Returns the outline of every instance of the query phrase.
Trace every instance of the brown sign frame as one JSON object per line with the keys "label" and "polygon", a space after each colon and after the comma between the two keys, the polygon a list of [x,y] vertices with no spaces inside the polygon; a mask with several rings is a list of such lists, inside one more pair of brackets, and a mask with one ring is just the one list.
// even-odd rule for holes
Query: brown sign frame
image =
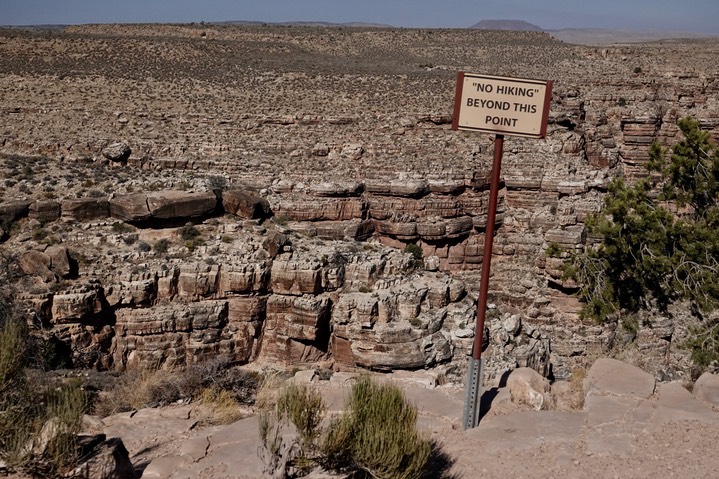
{"label": "brown sign frame", "polygon": [[[452,129],[457,130],[479,131],[501,135],[525,137],[538,139],[546,137],[549,112],[552,94],[553,81],[522,78],[505,77],[462,72],[458,72],[453,116]],[[514,85],[523,88],[544,86],[544,97],[540,103],[542,108],[541,112],[531,114],[532,122],[536,124],[535,116],[541,114],[539,132],[531,131],[525,131],[492,125],[488,127],[477,122],[469,124],[461,121],[469,116],[468,110],[470,106],[463,102],[464,96],[465,79],[472,79],[483,80],[493,85],[499,83]],[[496,99],[496,95],[492,96],[484,94]],[[510,103],[503,99],[502,103]],[[499,102],[499,100],[489,100]]]}

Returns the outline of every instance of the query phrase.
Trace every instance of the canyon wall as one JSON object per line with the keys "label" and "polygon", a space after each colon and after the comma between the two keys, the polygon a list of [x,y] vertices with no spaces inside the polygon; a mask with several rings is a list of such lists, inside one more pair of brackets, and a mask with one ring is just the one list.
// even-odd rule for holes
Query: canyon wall
{"label": "canyon wall", "polygon": [[[719,138],[719,78],[716,41],[674,41],[596,48],[567,45],[542,34],[448,30],[404,30],[194,26],[85,26],[54,34],[4,32],[0,68],[4,94],[0,108],[7,120],[1,143],[7,177],[0,214],[29,228],[56,222],[61,238],[80,265],[64,290],[28,296],[57,332],[81,351],[83,330],[95,363],[111,367],[140,365],[167,367],[221,354],[238,362],[264,359],[289,364],[327,359],[372,368],[416,368],[458,360],[471,342],[472,300],[450,292],[456,281],[472,293],[482,258],[492,151],[491,136],[450,130],[456,70],[555,80],[547,139],[506,139],[490,294],[500,313],[489,336],[511,363],[531,363],[544,373],[566,376],[581,358],[629,344],[657,375],[682,375],[689,369],[685,354],[676,347],[683,337],[684,312],[648,318],[634,337],[617,324],[585,324],[578,319],[579,305],[561,274],[561,260],[544,254],[550,244],[576,250],[593,241],[583,223],[600,208],[609,181],[620,175],[631,181],[644,176],[650,144],[670,145],[678,139],[677,119],[690,114]],[[117,263],[100,260],[109,240],[121,247],[126,234],[135,234],[149,246],[163,237],[175,241],[172,261],[161,262],[132,248]],[[174,227],[189,219],[215,236],[191,251],[177,241]],[[30,234],[24,242],[12,233],[5,246],[56,257]],[[391,251],[412,243],[421,247],[424,272],[416,271],[409,255]],[[97,235],[90,268],[76,257],[93,230]],[[37,258],[38,274],[54,285],[53,259]],[[14,155],[42,157],[29,176]],[[110,228],[118,221],[132,224],[132,232],[118,233]],[[287,243],[264,242],[279,235],[292,236]]]}

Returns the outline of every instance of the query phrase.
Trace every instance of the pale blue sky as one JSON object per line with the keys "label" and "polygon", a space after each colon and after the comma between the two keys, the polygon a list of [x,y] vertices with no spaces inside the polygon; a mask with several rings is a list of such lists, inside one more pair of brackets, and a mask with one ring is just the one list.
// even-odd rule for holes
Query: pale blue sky
{"label": "pale blue sky", "polygon": [[0,0],[0,25],[160,22],[182,22],[249,20],[272,22],[296,21],[362,22],[383,23],[401,27],[467,27],[483,19],[519,19],[528,21],[546,29],[581,27],[645,30],[658,29],[719,34],[719,0],[502,0],[492,1],[468,0],[205,0]]}

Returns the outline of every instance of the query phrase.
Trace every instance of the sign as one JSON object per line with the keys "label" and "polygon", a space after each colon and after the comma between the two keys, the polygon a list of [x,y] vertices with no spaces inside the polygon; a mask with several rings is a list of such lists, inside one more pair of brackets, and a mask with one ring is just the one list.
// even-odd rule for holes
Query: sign
{"label": "sign", "polygon": [[497,134],[535,138],[543,138],[546,134],[548,113],[551,99],[552,81],[492,76],[458,72],[452,129],[479,131]]}

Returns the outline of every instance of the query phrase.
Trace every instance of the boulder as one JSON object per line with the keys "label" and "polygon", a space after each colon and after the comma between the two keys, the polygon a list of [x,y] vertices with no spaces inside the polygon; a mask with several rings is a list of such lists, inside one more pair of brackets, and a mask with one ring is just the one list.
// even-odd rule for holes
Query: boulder
{"label": "boulder", "polygon": [[325,221],[294,223],[292,225],[293,231],[309,237],[316,237],[321,239],[334,240],[339,240],[352,239],[358,241],[363,241],[371,237],[374,232],[374,224],[372,220],[362,220],[357,219],[345,221]]}
{"label": "boulder", "polygon": [[529,406],[538,411],[549,409],[551,404],[550,387],[549,381],[533,369],[524,367],[516,369],[511,372],[507,380],[507,386],[509,389],[512,402]]}
{"label": "boulder", "polygon": [[276,231],[272,231],[265,239],[262,244],[263,249],[267,252],[270,257],[274,259],[277,255],[283,252],[284,247],[291,244],[288,236],[282,233]]}
{"label": "boulder", "polygon": [[129,457],[129,453],[120,438],[114,438],[106,439],[104,434],[93,436],[80,436],[78,442],[82,451],[80,455],[82,462],[71,472],[70,477],[94,479],[134,479],[139,478]]}
{"label": "boulder", "polygon": [[611,358],[599,358],[591,367],[584,381],[584,389],[587,396],[592,394],[624,396],[643,399],[647,399],[654,394],[656,382],[653,376],[636,367]]}
{"label": "boulder", "polygon": [[135,222],[148,220],[151,216],[148,206],[147,195],[143,193],[137,193],[135,194],[116,196],[109,201],[110,209],[110,215],[115,218],[128,222]]}
{"label": "boulder", "polygon": [[146,306],[151,304],[157,296],[158,285],[157,278],[142,279],[126,281],[122,281],[118,284],[109,285],[106,290],[106,298],[110,306],[114,308],[120,306]]}
{"label": "boulder", "polygon": [[366,215],[366,211],[367,205],[362,198],[335,198],[333,197],[321,198],[306,196],[296,196],[281,199],[273,208],[274,214],[278,217],[283,217],[291,221],[343,221],[355,219],[363,219]]}
{"label": "boulder", "polygon": [[61,201],[61,216],[65,218],[75,219],[81,221],[86,220],[106,218],[110,216],[110,205],[107,199],[87,198],[78,198],[76,199],[69,199]]}
{"label": "boulder", "polygon": [[378,324],[371,330],[365,329],[358,325],[339,326],[335,328],[332,343],[333,355],[336,361],[356,366],[378,370],[413,369],[427,366],[427,353],[432,353],[433,344],[428,344],[428,349],[424,350],[422,342],[422,335],[407,323]]}
{"label": "boulder", "polygon": [[212,213],[216,210],[218,201],[216,196],[212,191],[202,192],[188,192],[171,190],[157,193],[151,193],[147,195],[147,204],[150,214],[153,218],[162,219],[201,217]]}
{"label": "boulder", "polygon": [[719,407],[719,374],[713,374],[706,372],[700,376],[694,384],[693,395],[697,398],[711,403]]}
{"label": "boulder", "polygon": [[0,221],[4,221],[9,223],[15,221],[20,218],[28,216],[30,204],[30,202],[24,201],[12,201],[14,202],[0,203]]}
{"label": "boulder", "polygon": [[266,361],[277,361],[286,365],[294,365],[321,360],[326,358],[328,352],[329,330],[329,311],[330,303],[328,297],[295,297],[274,294],[267,300],[267,312],[260,354],[260,359]]}
{"label": "boulder", "polygon": [[129,157],[131,153],[131,150],[127,143],[121,141],[112,143],[102,150],[102,155],[109,160],[117,162],[125,162]]}
{"label": "boulder", "polygon": [[57,220],[60,216],[61,212],[60,203],[54,200],[46,200],[42,201],[34,201],[29,207],[29,218],[36,219],[41,222],[49,222]]}
{"label": "boulder", "polygon": [[365,184],[366,191],[375,194],[385,196],[392,196],[418,198],[428,194],[430,190],[429,183],[425,180],[393,180],[389,182],[385,180],[367,180]]}
{"label": "boulder", "polygon": [[572,247],[583,243],[586,238],[586,231],[583,225],[577,225],[575,226],[568,226],[560,228],[556,228],[548,231],[545,235],[545,240],[549,243],[556,243],[561,246]]}
{"label": "boulder", "polygon": [[272,214],[270,206],[267,200],[247,191],[239,190],[235,189],[222,192],[222,204],[224,211],[242,218],[253,219],[268,218]]}
{"label": "boulder", "polygon": [[45,282],[53,282],[57,280],[57,278],[50,268],[51,261],[48,255],[43,252],[31,250],[22,254],[18,259],[18,265],[21,271],[27,275],[39,277]]}
{"label": "boulder", "polygon": [[309,186],[309,191],[311,195],[319,197],[341,197],[358,196],[362,193],[364,186],[362,183],[356,182],[349,182],[345,183],[341,182],[325,182]]}
{"label": "boulder", "polygon": [[205,263],[200,262],[196,263],[186,263],[181,265],[177,283],[177,294],[181,297],[192,299],[197,299],[214,294],[217,290],[220,269],[219,265],[209,265]]}
{"label": "boulder", "polygon": [[279,335],[299,340],[314,341],[323,334],[328,337],[328,324],[329,300],[325,297],[295,297],[274,294],[268,298],[267,305],[267,315],[265,329],[265,333],[272,331],[274,335]]}
{"label": "boulder", "polygon": [[53,245],[46,249],[45,254],[50,258],[50,269],[61,278],[69,278],[72,273],[72,269],[71,259],[67,247],[60,245]]}
{"label": "boulder", "polygon": [[224,295],[235,293],[243,293],[262,292],[266,290],[269,277],[269,265],[265,263],[251,263],[247,264],[234,264],[224,265],[220,273],[219,288],[219,292]]}

